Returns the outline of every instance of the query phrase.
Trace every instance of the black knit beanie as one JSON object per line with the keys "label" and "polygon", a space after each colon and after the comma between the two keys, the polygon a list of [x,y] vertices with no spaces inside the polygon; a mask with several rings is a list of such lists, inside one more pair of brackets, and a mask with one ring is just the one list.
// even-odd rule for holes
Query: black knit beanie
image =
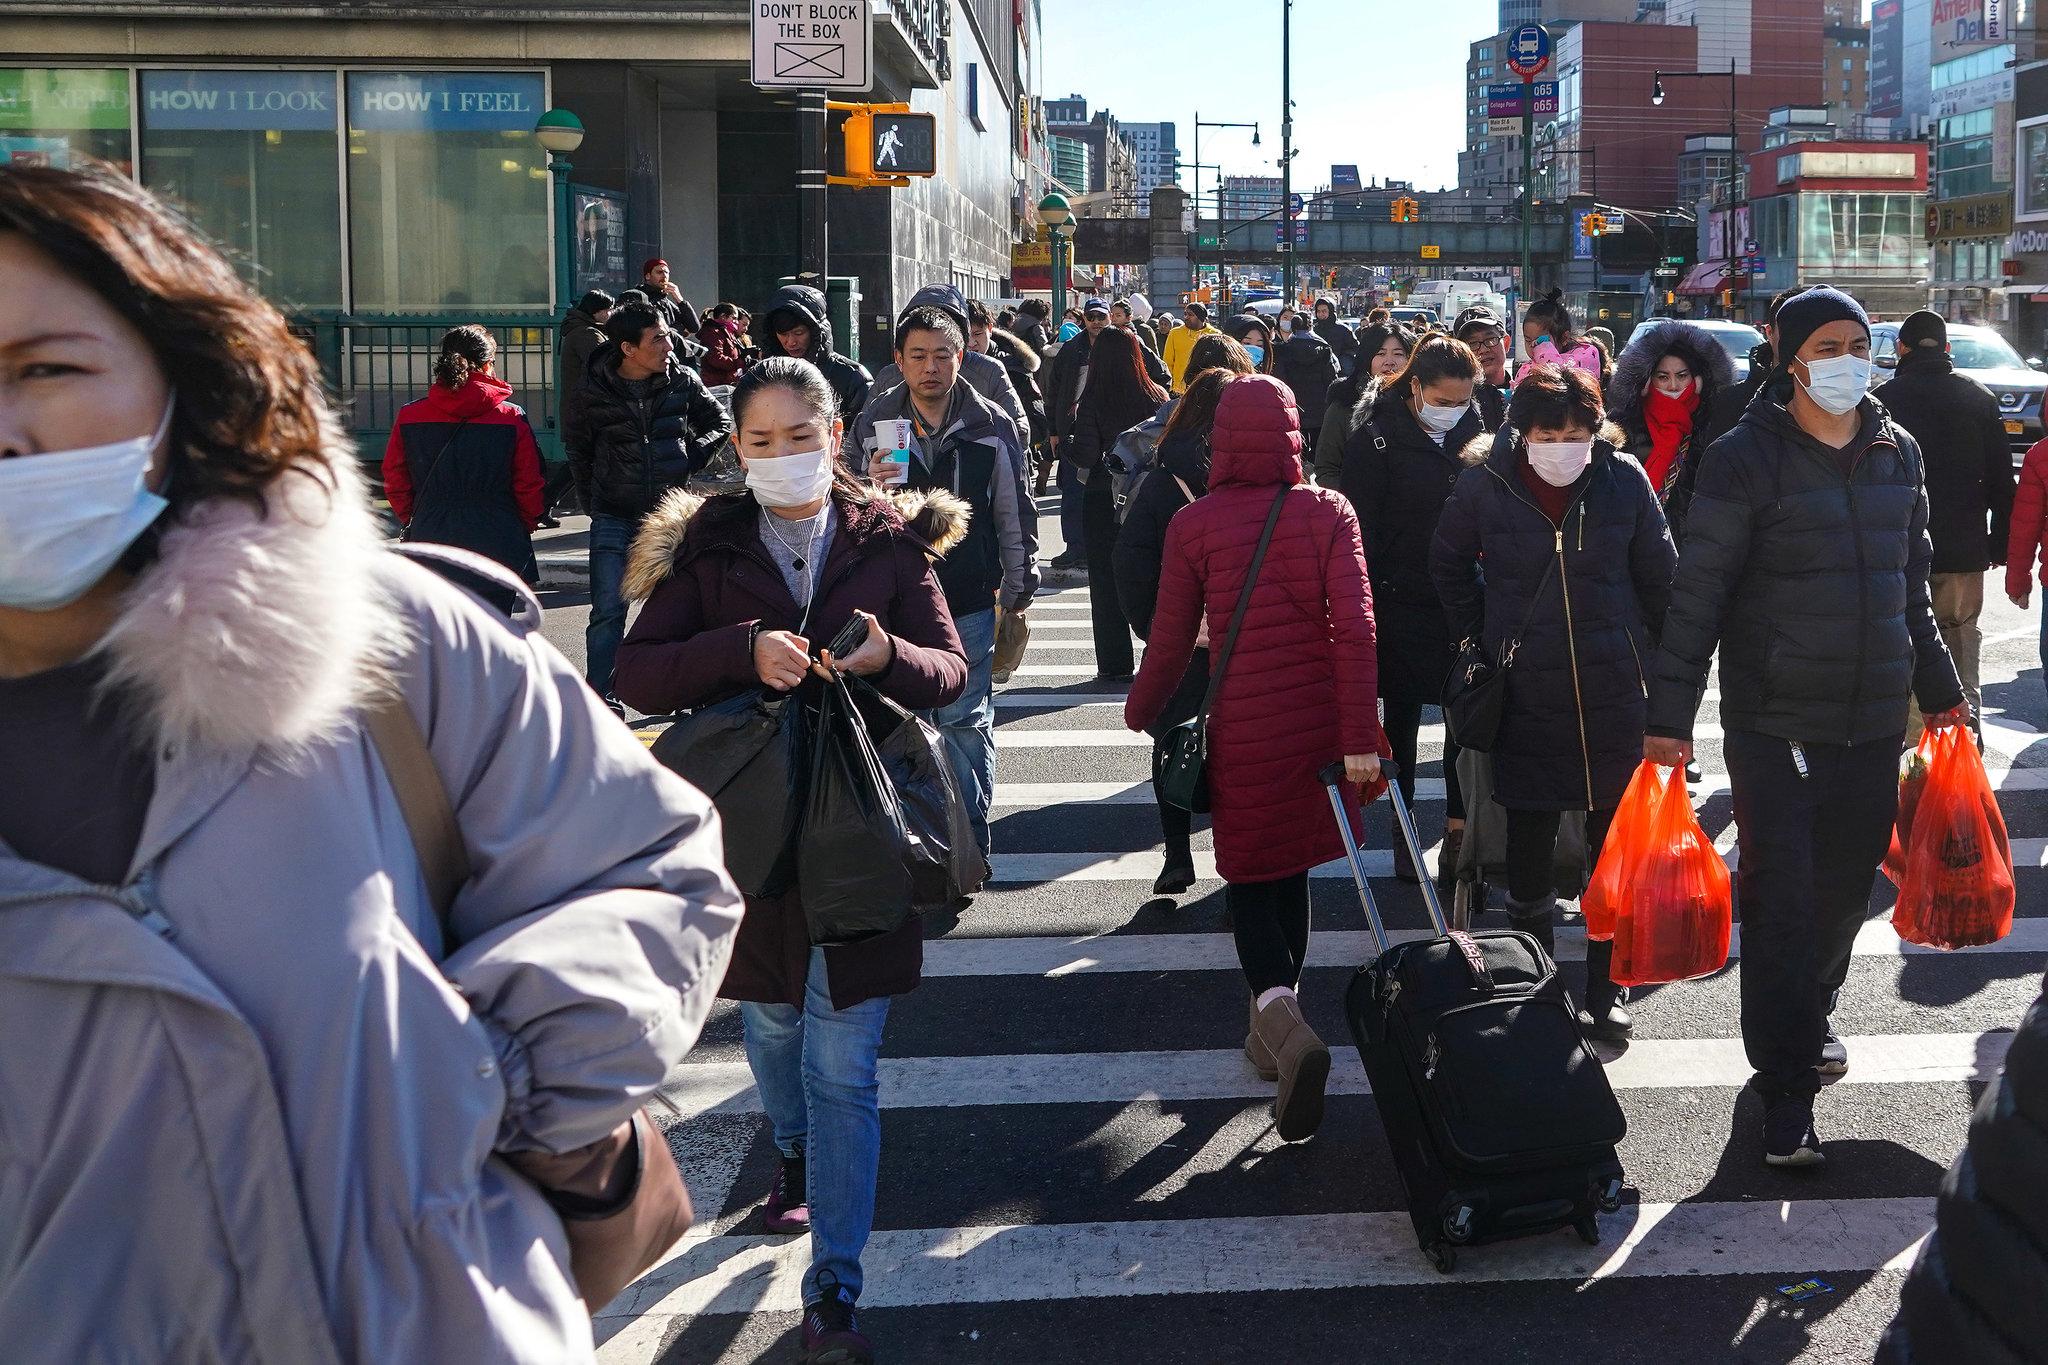
{"label": "black knit beanie", "polygon": [[1781,304],[1773,319],[1776,332],[1775,357],[1780,367],[1787,366],[1815,331],[1833,322],[1854,321],[1868,334],[1871,325],[1864,309],[1852,296],[1830,286],[1821,285],[1806,290]]}

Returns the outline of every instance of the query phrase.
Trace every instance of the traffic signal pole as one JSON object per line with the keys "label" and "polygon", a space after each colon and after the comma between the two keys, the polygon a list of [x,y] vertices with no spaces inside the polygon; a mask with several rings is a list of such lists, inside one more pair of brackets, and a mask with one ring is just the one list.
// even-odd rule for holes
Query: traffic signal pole
{"label": "traffic signal pole", "polygon": [[798,183],[801,230],[797,280],[826,293],[827,286],[827,201],[826,94],[823,90],[798,93],[798,120],[800,137]]}
{"label": "traffic signal pole", "polygon": [[1533,206],[1533,77],[1525,77],[1521,117],[1522,195],[1520,240],[1521,252],[1519,295],[1525,302],[1533,292],[1531,256],[1531,217]]}
{"label": "traffic signal pole", "polygon": [[1295,297],[1294,216],[1292,208],[1291,169],[1293,155],[1292,142],[1291,59],[1291,0],[1282,0],[1283,18],[1282,80],[1283,86],[1281,184],[1281,200],[1284,213],[1285,232],[1281,250],[1284,283],[1283,298],[1290,305]]}

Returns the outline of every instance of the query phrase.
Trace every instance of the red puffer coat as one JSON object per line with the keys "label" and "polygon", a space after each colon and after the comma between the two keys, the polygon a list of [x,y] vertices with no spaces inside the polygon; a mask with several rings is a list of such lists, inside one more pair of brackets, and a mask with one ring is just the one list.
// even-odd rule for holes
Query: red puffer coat
{"label": "red puffer coat", "polygon": [[[1157,605],[1148,648],[1126,704],[1126,724],[1144,730],[1165,706],[1186,668],[1204,612],[1212,643],[1219,651],[1273,500],[1283,486],[1287,497],[1210,720],[1208,763],[1219,874],[1229,882],[1258,882],[1290,876],[1344,855],[1317,771],[1345,755],[1382,752],[1376,704],[1376,657],[1369,584],[1357,517],[1340,492],[1303,485],[1297,411],[1287,388],[1272,377],[1254,375],[1234,380],[1223,392],[1211,439],[1212,461],[1207,494],[1177,513],[1168,527]],[[1347,785],[1356,830],[1358,790]]]}

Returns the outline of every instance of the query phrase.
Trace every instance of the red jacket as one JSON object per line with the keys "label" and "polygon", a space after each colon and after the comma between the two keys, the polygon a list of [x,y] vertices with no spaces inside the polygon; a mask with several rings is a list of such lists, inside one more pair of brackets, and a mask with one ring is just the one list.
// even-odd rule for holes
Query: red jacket
{"label": "red jacket", "polygon": [[454,545],[487,555],[516,572],[524,572],[532,558],[528,536],[545,513],[541,456],[524,412],[509,400],[512,386],[490,374],[474,373],[454,391],[435,383],[424,397],[399,409],[382,464],[383,483],[394,514],[412,540]]}
{"label": "red jacket", "polygon": [[743,358],[738,343],[739,329],[736,323],[718,318],[706,318],[699,331],[697,339],[707,347],[707,352],[700,360],[699,371],[706,386],[715,387],[735,384],[743,365]]}
{"label": "red jacket", "polygon": [[[2025,456],[2011,512],[2006,564],[2006,592],[2013,597],[2030,595],[2035,565],[2039,551],[2048,540],[2048,438],[2033,445]],[[2048,585],[2048,562],[2043,562],[2040,572],[2041,581]]]}
{"label": "red jacket", "polygon": [[[1317,771],[1343,755],[1381,752],[1370,591],[1357,516],[1339,491],[1302,486],[1297,407],[1283,383],[1256,374],[1236,380],[1224,389],[1211,438],[1212,462],[1207,494],[1177,513],[1168,527],[1158,599],[1149,644],[1126,705],[1126,724],[1140,731],[1153,722],[1180,682],[1205,614],[1213,651],[1219,651],[1274,497],[1285,486],[1289,491],[1209,723],[1208,770],[1218,871],[1227,882],[1256,882],[1290,876],[1342,856],[1343,850]],[[1358,790],[1347,785],[1356,830]]]}

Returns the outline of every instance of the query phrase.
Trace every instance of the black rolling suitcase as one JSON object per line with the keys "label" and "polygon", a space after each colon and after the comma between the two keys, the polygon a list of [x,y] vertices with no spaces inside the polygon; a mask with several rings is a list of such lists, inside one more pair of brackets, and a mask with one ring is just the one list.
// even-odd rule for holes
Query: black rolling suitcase
{"label": "black rolling suitcase", "polygon": [[[1418,1242],[1441,1272],[1454,1269],[1458,1247],[1572,1227],[1590,1244],[1600,1239],[1597,1214],[1620,1206],[1624,1175],[1615,1149],[1627,1126],[1601,1063],[1590,1049],[1554,964],[1534,937],[1514,931],[1451,932],[1426,873],[1420,885],[1438,936],[1390,946],[1336,787],[1341,765],[1322,772],[1366,914],[1382,952],[1358,971],[1346,993],[1346,1012],[1407,1196]],[[1412,820],[1389,774],[1388,791],[1398,829],[1419,869],[1424,863]]]}

